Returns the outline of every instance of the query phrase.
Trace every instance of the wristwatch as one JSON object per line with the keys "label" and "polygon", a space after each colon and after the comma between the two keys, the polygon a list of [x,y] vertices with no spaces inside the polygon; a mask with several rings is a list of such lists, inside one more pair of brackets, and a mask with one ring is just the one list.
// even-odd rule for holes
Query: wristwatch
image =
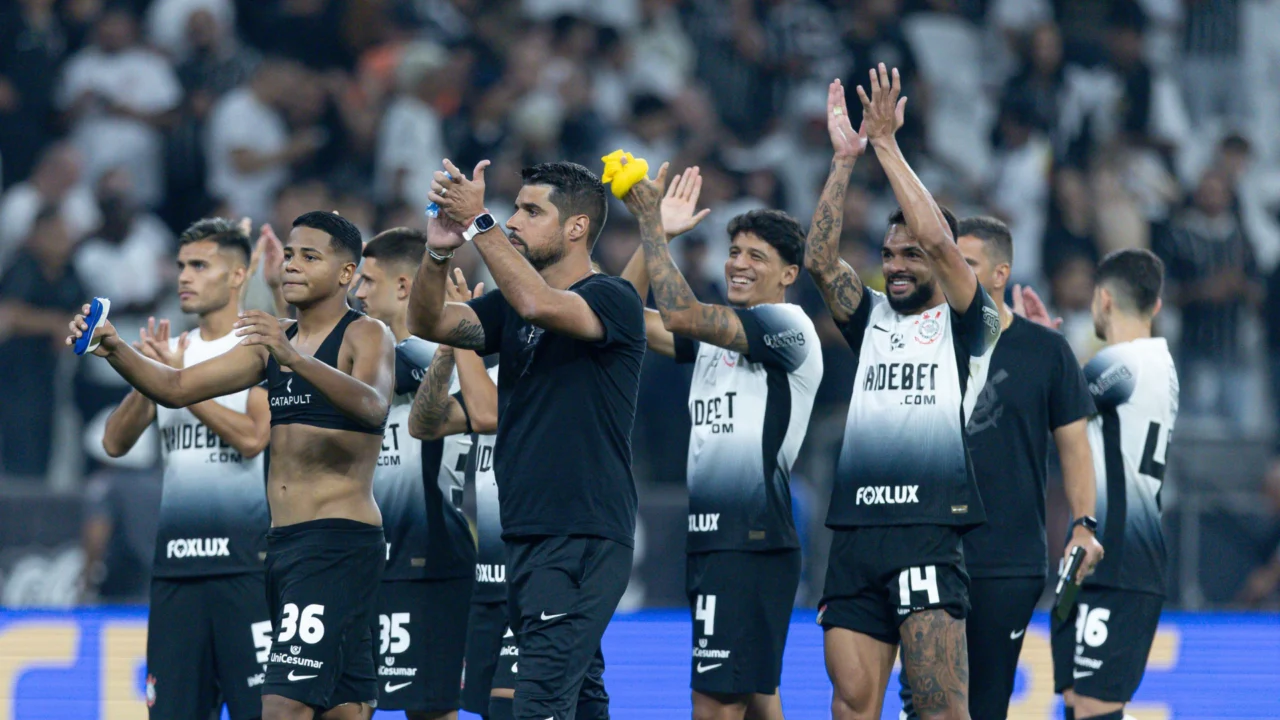
{"label": "wristwatch", "polygon": [[1072,531],[1077,526],[1082,526],[1096,535],[1098,524],[1096,518],[1089,516],[1083,516],[1074,520],[1071,526]]}
{"label": "wristwatch", "polygon": [[469,242],[478,234],[489,231],[496,226],[496,221],[489,212],[484,212],[474,218],[471,224],[463,233],[464,241]]}

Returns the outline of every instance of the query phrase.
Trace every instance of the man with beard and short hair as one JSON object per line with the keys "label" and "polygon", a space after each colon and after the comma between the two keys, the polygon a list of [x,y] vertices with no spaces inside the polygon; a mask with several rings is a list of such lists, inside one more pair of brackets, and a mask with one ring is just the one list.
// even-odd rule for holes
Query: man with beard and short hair
{"label": "man with beard and short hair", "polygon": [[[1055,441],[1063,472],[1063,484],[1074,517],[1092,519],[1095,509],[1093,466],[1086,426],[1095,409],[1084,377],[1064,336],[1015,315],[1003,302],[1013,259],[1013,241],[1008,227],[996,218],[978,217],[959,221],[959,248],[1000,311],[1002,333],[987,354],[972,363],[974,385],[982,390],[966,394],[966,437],[988,522],[964,536],[964,556],[970,579],[971,611],[965,626],[970,675],[969,711],[973,720],[1005,720],[1014,686],[1019,654],[1034,608],[1043,593],[1048,570],[1045,522],[1045,489],[1050,435]],[[1075,526],[1064,556],[1079,545],[1087,552],[1079,577],[1087,575],[1102,556],[1102,548],[1084,519]],[[905,676],[901,676],[906,716],[915,717]]]}
{"label": "man with beard and short hair", "polygon": [[[158,406],[135,388],[109,416],[101,444],[111,458],[126,455],[154,420],[160,430],[165,468],[148,616],[146,692],[151,720],[203,718],[225,701],[232,720],[260,717],[263,672],[271,642],[271,616],[266,600],[262,562],[270,519],[264,489],[263,453],[270,436],[270,410],[265,388],[253,387],[177,409]],[[178,292],[181,310],[198,316],[198,328],[170,339],[169,320],[153,321],[141,331],[140,349],[150,358],[178,370],[231,351],[243,340],[231,331],[238,318],[238,292],[246,280],[251,245],[242,228],[230,219],[212,218],[196,222],[179,237]]]}
{"label": "man with beard and short hair", "polygon": [[[520,656],[512,714],[520,720],[608,718],[600,641],[629,581],[634,540],[637,498],[631,467],[630,439],[646,342],[643,303],[627,281],[594,272],[589,255],[607,217],[606,192],[598,176],[580,165],[561,161],[526,168],[506,237],[484,207],[484,160],[469,179],[446,159],[445,172],[436,172],[430,198],[461,233],[453,236],[432,236],[414,287],[408,325],[413,333],[440,343],[488,354],[499,352],[500,417],[495,450],[495,473],[501,495],[500,515],[507,552],[509,613]],[[465,303],[445,303],[446,265],[456,247],[473,239],[499,290]]]}
{"label": "man with beard and short hair", "polygon": [[[878,718],[899,643],[903,668],[917,692],[916,709],[926,719],[968,719],[968,664],[964,649],[969,596],[960,536],[986,520],[965,441],[963,409],[971,359],[982,356],[999,333],[999,314],[956,244],[955,217],[939,207],[907,163],[894,137],[905,117],[898,73],[881,66],[871,70],[871,96],[857,88],[864,109],[860,131],[853,131],[839,80],[830,84],[827,118],[835,155],[808,237],[806,262],[858,364],[827,522],[834,532],[818,619],[824,629],[826,666],[835,688],[831,709],[838,720]],[[849,171],[870,143],[902,208],[891,215],[881,252],[887,295],[865,289],[854,270],[838,256],[838,241]]]}

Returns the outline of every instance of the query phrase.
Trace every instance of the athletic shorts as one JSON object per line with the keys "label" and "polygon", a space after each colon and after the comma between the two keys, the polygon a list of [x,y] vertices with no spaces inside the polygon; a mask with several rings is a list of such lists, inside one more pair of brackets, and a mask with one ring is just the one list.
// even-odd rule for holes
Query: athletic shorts
{"label": "athletic shorts", "polygon": [[897,645],[900,639],[899,626],[914,612],[940,608],[957,619],[964,619],[969,611],[968,578],[963,561],[960,535],[955,527],[938,525],[911,525],[907,526],[874,526],[835,531],[829,555],[823,597],[819,605],[818,622],[824,629],[841,628],[864,634],[886,643]]}
{"label": "athletic shorts", "polygon": [[262,695],[280,695],[311,706],[318,713],[345,703],[362,703],[376,706],[378,692],[371,627],[376,621],[375,605],[385,561],[385,543],[381,527],[344,519],[324,519],[269,529],[267,537],[266,581],[268,603],[272,610],[277,634],[270,653]]}
{"label": "athletic shorts", "polygon": [[519,668],[516,674],[514,712],[515,720],[541,720],[574,716],[579,720],[608,718],[608,697],[603,684],[604,661],[600,648],[601,638],[627,586],[630,576],[633,550],[629,546],[604,538],[584,536],[523,537],[507,541],[510,622],[519,650]]}
{"label": "athletic shorts", "polygon": [[801,571],[801,557],[799,549],[765,552],[722,551],[692,554],[687,556],[686,589],[693,620],[693,641],[691,671],[691,688],[702,693],[741,694],[774,694],[780,684],[783,654]]}
{"label": "athletic shorts", "polygon": [[381,582],[378,595],[376,621],[374,628],[378,682],[378,708],[382,710],[403,710],[437,713],[457,710],[461,703],[461,685],[471,591],[475,581],[470,577],[453,579]]}
{"label": "athletic shorts", "polygon": [[245,720],[262,716],[261,688],[273,632],[261,572],[209,577],[152,578],[148,620],[146,697],[151,720],[183,720],[208,716],[224,701],[232,720]]}
{"label": "athletic shorts", "polygon": [[[1045,588],[1045,579],[1041,577],[986,577],[970,579],[971,608],[966,621],[966,634],[969,674],[969,709],[971,720],[1005,720],[1015,682],[1018,660],[1026,632],[1035,607]],[[900,673],[901,691],[905,716],[913,720],[917,717],[910,703],[910,690],[905,673]]]}
{"label": "athletic shorts", "polygon": [[500,640],[500,647],[496,660],[495,670],[493,674],[491,690],[495,688],[500,689],[514,689],[518,672],[519,651],[514,633],[510,628],[506,628]]}
{"label": "athletic shorts", "polygon": [[507,602],[472,602],[467,623],[467,635],[462,690],[462,710],[487,717],[490,693],[494,687],[513,688],[513,685],[498,686],[494,684],[495,669],[498,665],[499,652],[503,645],[503,636],[509,632]]}
{"label": "athletic shorts", "polygon": [[1140,685],[1158,625],[1164,599],[1157,594],[1098,587],[1083,587],[1077,597],[1076,606],[1066,622],[1058,622],[1056,615],[1051,618],[1051,641],[1056,693],[1072,688],[1078,695],[1106,702],[1128,703]]}

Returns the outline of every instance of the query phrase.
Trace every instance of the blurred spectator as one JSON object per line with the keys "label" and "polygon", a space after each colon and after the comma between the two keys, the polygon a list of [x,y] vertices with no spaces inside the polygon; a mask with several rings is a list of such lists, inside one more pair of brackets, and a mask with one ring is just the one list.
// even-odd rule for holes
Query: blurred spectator
{"label": "blurred spectator", "polygon": [[1034,112],[1029,102],[1022,98],[1010,98],[1000,110],[988,195],[990,211],[1007,221],[1013,238],[1014,255],[1018,260],[1014,267],[1013,282],[1022,283],[1038,281],[1042,275],[1043,264],[1041,255],[1044,239],[1052,150],[1049,140],[1035,126]]}
{"label": "blurred spectator", "polygon": [[269,60],[258,66],[249,83],[226,94],[215,104],[208,122],[206,156],[209,167],[208,188],[211,194],[228,202],[233,214],[257,219],[267,217],[275,194],[288,181],[290,166],[310,156],[324,144],[326,138],[311,128],[291,135],[284,115],[294,90],[302,81],[305,70],[292,62]]}
{"label": "blurred spectator", "polygon": [[176,62],[183,62],[193,54],[201,51],[200,42],[191,32],[192,17],[197,14],[207,15],[206,22],[228,34],[235,27],[236,19],[234,0],[152,0],[146,16],[147,38],[153,46],[165,53]]}
{"label": "blurred spectator", "polygon": [[376,198],[383,203],[402,202],[425,207],[434,172],[441,169],[442,160],[447,154],[444,139],[441,116],[435,105],[440,101],[449,82],[448,74],[440,71],[449,64],[449,54],[445,49],[432,43],[416,42],[403,49],[396,77],[399,91],[384,115],[379,133],[374,189]]}
{"label": "blurred spectator", "polygon": [[1155,249],[1167,265],[1166,298],[1181,311],[1180,368],[1184,412],[1191,417],[1209,415],[1238,420],[1247,402],[1247,386],[1242,380],[1243,346],[1241,332],[1242,313],[1262,298],[1252,249],[1243,235],[1237,218],[1231,211],[1232,199],[1227,177],[1217,169],[1204,174],[1193,196],[1193,204],[1178,217],[1163,242],[1158,242]]}
{"label": "blurred spectator", "polygon": [[43,147],[54,135],[55,112],[53,95],[58,72],[66,52],[66,40],[54,9],[54,0],[19,0],[0,10],[0,153],[4,161],[4,187],[25,179],[30,174]]}
{"label": "blurred spectator", "polygon": [[[691,40],[681,25],[676,0],[640,0],[640,23],[631,37],[629,52],[632,57],[642,59],[630,64],[629,80],[633,91],[653,93],[668,99],[675,97],[688,85],[694,70],[696,51]],[[606,49],[603,45],[598,49],[603,53]]]}
{"label": "blurred spectator", "polygon": [[1050,294],[1048,298],[1052,317],[1063,317],[1064,322],[1060,329],[1070,344],[1076,357],[1083,363],[1090,359],[1102,346],[1101,340],[1097,338],[1091,311],[1094,288],[1094,269],[1096,261],[1088,255],[1075,254],[1063,256],[1055,265],[1050,280]]}
{"label": "blurred spectator", "polygon": [[163,195],[163,144],[160,129],[171,122],[181,101],[182,89],[171,67],[164,58],[138,44],[136,19],[123,8],[106,10],[95,26],[94,44],[77,53],[67,64],[57,98],[59,106],[68,114],[72,124],[73,137],[85,158],[87,179],[92,182],[109,169],[120,166],[128,167],[133,183],[134,200],[147,207],[158,207]]}
{"label": "blurred spectator", "polygon": [[0,408],[0,470],[7,478],[43,481],[49,466],[54,419],[55,382],[59,357],[65,350],[64,341],[70,316],[79,309],[87,296],[70,258],[75,244],[57,207],[47,206],[37,212],[31,231],[8,269],[0,279],[0,377],[21,379],[9,387]]}
{"label": "blurred spectator", "polygon": [[[1277,591],[1280,587],[1280,544],[1246,579],[1237,596],[1238,601],[1246,607],[1254,608],[1274,606],[1278,603]],[[1273,516],[1280,516],[1280,460],[1272,462],[1263,480],[1260,499]]]}
{"label": "blurred spectator", "polygon": [[263,2],[255,1],[238,3],[240,17],[237,24],[244,29],[250,42],[256,46],[295,60],[312,69],[325,70],[337,68],[350,69],[355,60],[342,35],[342,26],[348,3],[340,0],[289,0],[285,2]]}
{"label": "blurred spectator", "polygon": [[1221,83],[1221,78],[1239,75],[1241,68],[1241,53],[1240,0],[1190,0],[1184,3],[1183,33],[1182,86],[1191,120],[1199,126],[1216,119],[1225,119],[1236,123],[1244,118],[1247,102],[1246,94],[1230,83]]}
{"label": "blurred spectator", "polygon": [[79,153],[69,144],[55,144],[47,148],[30,178],[11,187],[0,200],[0,273],[7,267],[9,257],[29,235],[38,212],[46,205],[57,209],[73,242],[78,241],[99,225],[101,218],[93,193],[89,186],[81,181],[81,166]]}
{"label": "blurred spectator", "polygon": [[1024,103],[1034,128],[1052,137],[1058,130],[1061,99],[1065,79],[1062,40],[1057,26],[1051,23],[1045,23],[1036,27],[1027,38],[1025,58],[1020,72],[1012,79],[1004,90],[1005,96],[1002,106],[1014,101]]}

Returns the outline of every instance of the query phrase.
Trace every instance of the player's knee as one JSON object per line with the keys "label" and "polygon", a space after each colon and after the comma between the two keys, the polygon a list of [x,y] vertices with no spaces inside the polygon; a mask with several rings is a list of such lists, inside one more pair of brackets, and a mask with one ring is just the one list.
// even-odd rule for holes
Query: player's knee
{"label": "player's knee", "polygon": [[262,699],[262,720],[313,720],[314,712],[309,706],[294,700],[277,695],[264,695]]}
{"label": "player's knee", "polygon": [[860,697],[854,693],[836,686],[832,699],[832,714],[833,720],[875,720],[878,716],[878,712],[871,694],[867,693],[865,697]]}
{"label": "player's knee", "polygon": [[741,720],[745,717],[749,696],[714,694],[708,694],[697,691],[692,691],[693,720]]}

